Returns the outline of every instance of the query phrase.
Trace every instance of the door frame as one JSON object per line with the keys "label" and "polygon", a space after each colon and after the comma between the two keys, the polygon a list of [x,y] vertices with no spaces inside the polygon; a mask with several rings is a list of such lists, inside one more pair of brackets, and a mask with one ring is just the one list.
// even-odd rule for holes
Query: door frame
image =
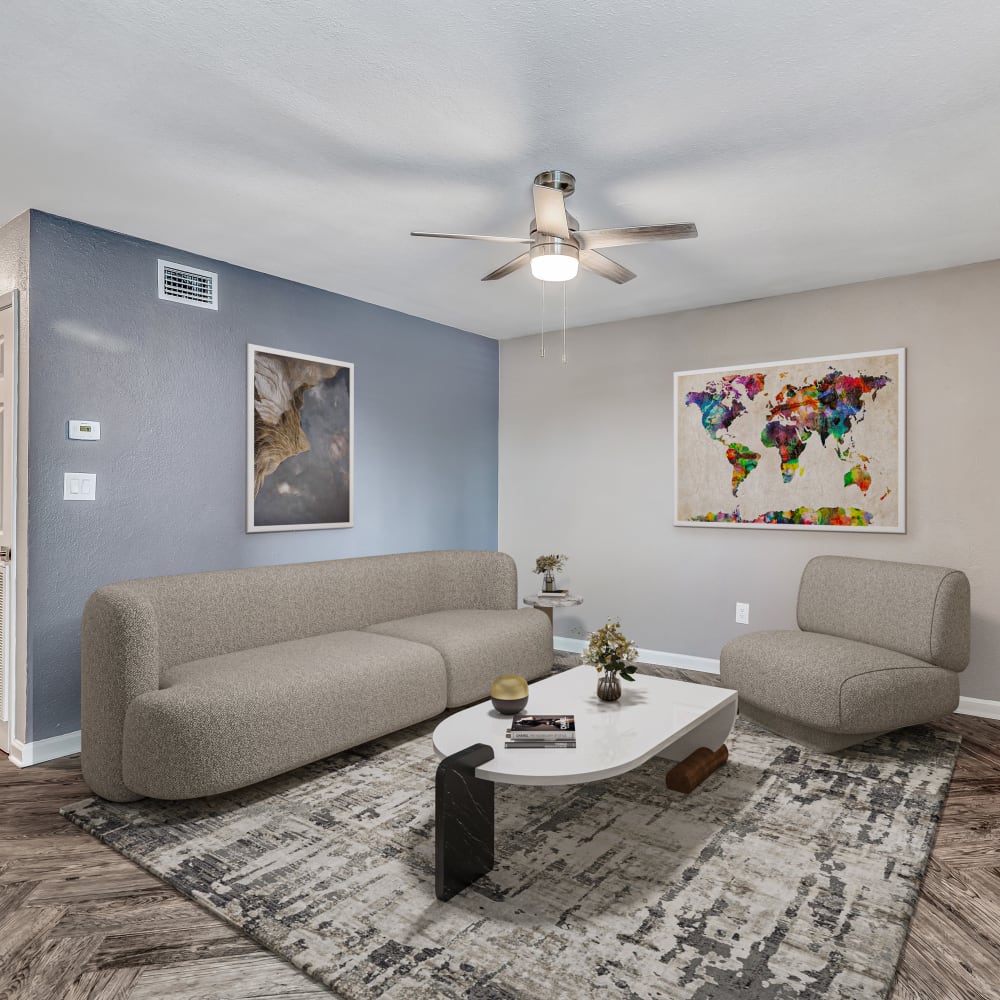
{"label": "door frame", "polygon": [[11,337],[10,368],[12,409],[11,414],[12,431],[11,468],[12,481],[10,494],[13,499],[10,512],[10,543],[12,554],[9,563],[9,574],[7,584],[7,667],[5,678],[8,708],[7,733],[8,745],[5,749],[12,763],[21,764],[20,750],[24,747],[25,726],[19,714],[20,702],[26,695],[25,676],[26,665],[19,640],[18,615],[19,581],[17,567],[22,558],[18,520],[19,493],[18,488],[18,464],[20,406],[20,293],[16,288],[0,295],[0,310],[11,309]]}

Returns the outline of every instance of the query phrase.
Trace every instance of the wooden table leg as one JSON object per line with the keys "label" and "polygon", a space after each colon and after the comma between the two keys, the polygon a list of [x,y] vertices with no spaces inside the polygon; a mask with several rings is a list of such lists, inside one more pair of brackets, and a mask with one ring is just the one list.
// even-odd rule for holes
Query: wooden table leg
{"label": "wooden table leg", "polygon": [[728,747],[724,744],[714,751],[704,747],[698,748],[666,773],[666,787],[671,790],[687,794],[691,792],[728,760]]}

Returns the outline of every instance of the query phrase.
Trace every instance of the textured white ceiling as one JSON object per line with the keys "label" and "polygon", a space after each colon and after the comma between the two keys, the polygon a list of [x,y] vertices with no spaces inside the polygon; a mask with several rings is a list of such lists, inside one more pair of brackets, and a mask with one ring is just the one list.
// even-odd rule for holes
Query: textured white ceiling
{"label": "textured white ceiling", "polygon": [[[607,251],[640,276],[623,287],[585,273],[568,287],[570,325],[580,325],[911,272],[1000,257],[1000,5],[994,0],[682,0],[506,2],[386,0],[146,0],[34,1],[4,5],[0,67],[0,218],[34,207],[262,270],[496,338],[538,331],[541,286],[525,271],[491,284],[478,279],[516,253],[517,247],[410,238],[409,229],[525,235],[531,215],[530,181],[538,170],[560,167],[578,177],[570,208],[585,228],[695,221],[699,239]],[[557,295],[550,294],[550,327],[558,317]]]}

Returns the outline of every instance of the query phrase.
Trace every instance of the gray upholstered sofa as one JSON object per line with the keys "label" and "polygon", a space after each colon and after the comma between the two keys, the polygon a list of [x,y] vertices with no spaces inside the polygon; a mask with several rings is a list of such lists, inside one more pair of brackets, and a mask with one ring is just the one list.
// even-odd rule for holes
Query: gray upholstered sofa
{"label": "gray upholstered sofa", "polygon": [[262,780],[487,696],[494,676],[512,671],[533,680],[552,670],[552,636],[548,617],[534,609],[517,610],[516,568],[510,556],[493,552],[437,551],[153,578],[103,586],[86,602],[82,634],[82,769],[92,791],[110,800],[127,801],[143,797],[182,799],[219,793]]}
{"label": "gray upholstered sofa", "polygon": [[722,685],[738,690],[741,713],[773,731],[815,749],[832,752],[896,728],[927,722],[953,711],[959,703],[959,674],[969,663],[970,621],[970,588],[966,574],[949,568],[859,558],[823,556],[812,559],[804,568],[798,595],[797,630],[756,632],[730,641],[721,651],[720,668]]}

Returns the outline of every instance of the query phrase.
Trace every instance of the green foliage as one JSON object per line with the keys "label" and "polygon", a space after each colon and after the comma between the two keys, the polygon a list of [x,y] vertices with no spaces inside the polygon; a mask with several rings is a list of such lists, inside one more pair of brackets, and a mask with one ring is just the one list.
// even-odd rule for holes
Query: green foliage
{"label": "green foliage", "polygon": [[584,662],[594,665],[598,672],[617,673],[623,680],[634,682],[635,667],[633,662],[638,655],[638,649],[634,643],[625,637],[621,630],[621,621],[609,619],[605,626],[589,635],[589,644],[582,656]]}

